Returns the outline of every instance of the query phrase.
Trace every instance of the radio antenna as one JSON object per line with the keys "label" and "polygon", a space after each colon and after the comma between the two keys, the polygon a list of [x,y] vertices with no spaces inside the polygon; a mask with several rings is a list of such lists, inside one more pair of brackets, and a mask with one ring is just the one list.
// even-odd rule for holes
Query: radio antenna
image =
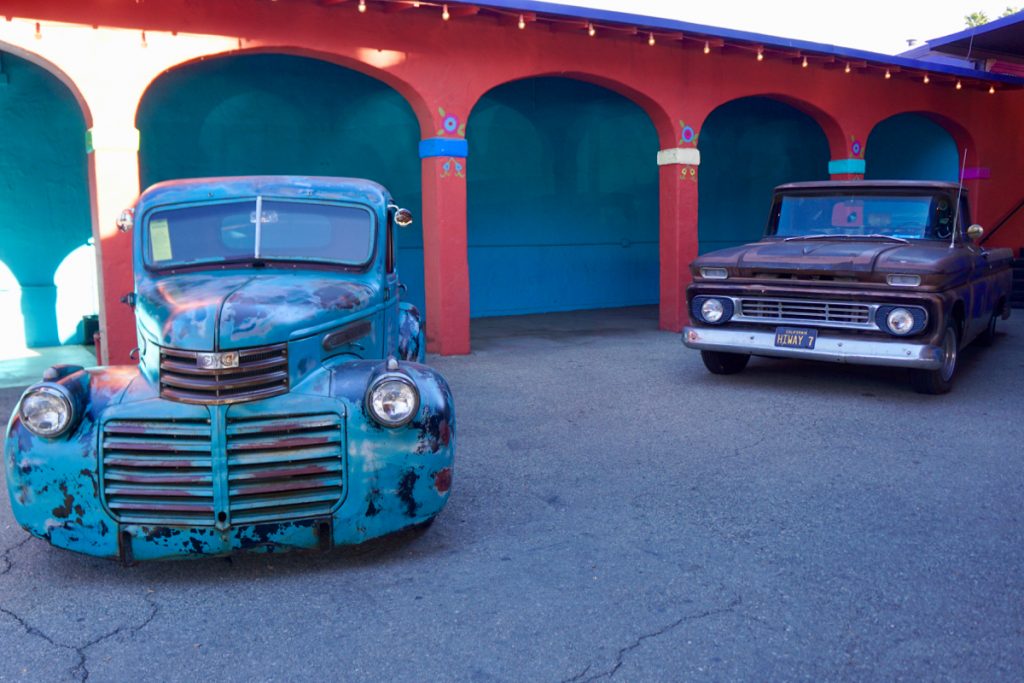
{"label": "radio antenna", "polygon": [[951,240],[949,248],[954,248],[956,236],[959,224],[959,216],[961,204],[961,197],[963,188],[965,168],[966,166],[967,150],[965,147],[960,173],[959,183],[953,225],[951,231]]}

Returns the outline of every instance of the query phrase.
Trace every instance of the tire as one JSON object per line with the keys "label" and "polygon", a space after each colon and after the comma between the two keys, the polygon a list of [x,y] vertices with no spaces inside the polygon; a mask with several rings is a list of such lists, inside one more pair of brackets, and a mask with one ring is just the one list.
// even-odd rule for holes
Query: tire
{"label": "tire", "polygon": [[702,360],[709,372],[720,375],[729,375],[741,372],[747,365],[750,358],[750,354],[741,354],[702,350],[701,355]]}
{"label": "tire", "polygon": [[978,345],[985,347],[990,347],[994,343],[996,336],[996,330],[998,318],[1000,317],[998,312],[994,311],[984,332],[983,332],[978,336],[977,341]]}
{"label": "tire", "polygon": [[912,370],[912,383],[914,388],[918,393],[934,395],[948,393],[952,387],[958,364],[960,336],[959,325],[954,321],[950,321],[947,325],[943,337],[942,345],[943,351],[943,364],[940,368],[933,370]]}

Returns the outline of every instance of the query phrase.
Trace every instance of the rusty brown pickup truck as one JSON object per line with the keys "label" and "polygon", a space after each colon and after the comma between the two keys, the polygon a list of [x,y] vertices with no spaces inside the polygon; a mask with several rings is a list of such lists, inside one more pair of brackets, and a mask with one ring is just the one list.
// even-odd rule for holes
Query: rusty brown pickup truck
{"label": "rusty brown pickup truck", "polygon": [[971,223],[966,191],[952,183],[908,181],[833,181],[786,184],[775,189],[765,236],[761,241],[704,254],[691,263],[693,282],[686,291],[691,324],[682,331],[685,346],[700,350],[705,367],[714,374],[733,374],[745,369],[751,355],[910,368],[914,388],[921,393],[948,393],[955,377],[959,351],[973,341],[988,345],[995,339],[997,320],[1010,317],[1011,250],[981,248],[977,243],[984,229]]}

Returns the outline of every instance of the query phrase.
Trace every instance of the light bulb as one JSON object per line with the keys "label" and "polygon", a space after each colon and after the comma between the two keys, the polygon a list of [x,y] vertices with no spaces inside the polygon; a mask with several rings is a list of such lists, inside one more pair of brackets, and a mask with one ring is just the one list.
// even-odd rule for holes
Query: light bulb
{"label": "light bulb", "polygon": [[656,40],[653,34],[654,33],[649,33],[648,43],[650,46],[654,46],[656,44]]}
{"label": "light bulb", "polygon": [[593,24],[592,23],[588,23],[588,35],[593,38],[596,34],[596,30]]}
{"label": "light bulb", "polygon": [[358,6],[357,8],[360,13],[365,13],[367,8],[365,1],[366,0],[359,0]]}
{"label": "light bulb", "polygon": [[956,90],[961,90],[962,88],[962,82],[959,80],[958,79],[955,86]]}
{"label": "light bulb", "polygon": [[709,54],[710,52],[710,46],[708,41],[705,41],[703,52],[705,54]]}
{"label": "light bulb", "polygon": [[850,62],[847,62],[844,69],[844,73],[845,73],[849,74],[851,71],[851,67],[849,63]]}
{"label": "light bulb", "polygon": [[451,15],[450,14],[447,5],[445,5],[447,4],[443,5],[442,18],[445,22],[449,20]]}
{"label": "light bulb", "polygon": [[759,47],[757,50],[757,54],[756,57],[757,61],[763,61],[764,57],[763,53],[763,49]]}
{"label": "light bulb", "polygon": [[808,65],[808,60],[806,56],[804,56],[802,60],[802,64],[800,65],[804,68],[807,68],[809,64]]}
{"label": "light bulb", "polygon": [[886,69],[884,77],[886,78],[884,79],[891,79],[891,73],[889,69]]}
{"label": "light bulb", "polygon": [[518,28],[521,30],[525,29],[526,25],[525,19],[523,15],[521,15],[523,14],[519,15],[518,24]]}
{"label": "light bulb", "polygon": [[996,90],[995,91],[994,85],[990,85],[988,92],[991,95],[995,94]]}
{"label": "light bulb", "polygon": [[926,73],[923,77],[922,81],[923,81],[924,84],[926,84],[930,83],[930,79],[928,74]]}

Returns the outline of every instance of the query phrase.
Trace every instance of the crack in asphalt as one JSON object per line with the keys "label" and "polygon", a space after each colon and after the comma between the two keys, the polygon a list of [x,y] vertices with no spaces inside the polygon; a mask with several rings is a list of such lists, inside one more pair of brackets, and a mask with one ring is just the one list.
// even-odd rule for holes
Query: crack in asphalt
{"label": "crack in asphalt", "polygon": [[4,576],[11,571],[14,565],[11,557],[12,553],[32,539],[32,536],[26,534],[26,537],[4,550],[2,554],[0,554],[0,560],[3,564],[3,566],[0,570],[0,576]]}
{"label": "crack in asphalt", "polygon": [[120,626],[81,645],[74,645],[58,641],[40,629],[33,626],[21,616],[14,611],[0,605],[0,614],[6,615],[15,621],[27,634],[40,638],[54,647],[72,651],[77,655],[77,660],[68,671],[72,678],[80,683],[88,681],[91,674],[87,666],[87,649],[122,633],[136,634],[142,630],[154,620],[160,611],[161,607],[148,591],[143,597],[152,610],[141,623],[135,626],[127,625]]}
{"label": "crack in asphalt", "polygon": [[738,596],[725,607],[708,610],[695,614],[684,616],[655,631],[643,634],[637,637],[631,644],[619,649],[615,662],[610,669],[595,674],[587,678],[582,678],[591,668],[590,664],[580,673],[562,683],[580,681],[587,683],[603,678],[611,679],[623,665],[625,657],[628,653],[638,648],[644,641],[658,637],[670,632],[685,623],[723,614],[732,613],[742,604],[742,596]]}

